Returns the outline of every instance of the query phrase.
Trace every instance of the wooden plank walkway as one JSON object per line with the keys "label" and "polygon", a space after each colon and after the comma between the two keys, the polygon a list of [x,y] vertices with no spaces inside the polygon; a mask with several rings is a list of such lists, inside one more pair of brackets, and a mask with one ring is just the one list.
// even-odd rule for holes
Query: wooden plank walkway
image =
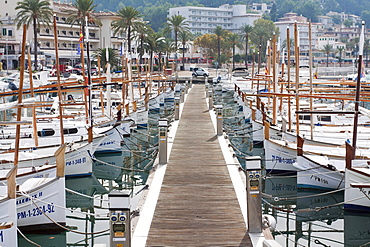
{"label": "wooden plank walkway", "polygon": [[220,146],[208,111],[208,107],[206,103],[204,85],[200,84],[193,84],[185,103],[169,159],[166,172],[146,244],[146,246],[252,246],[242,215]]}

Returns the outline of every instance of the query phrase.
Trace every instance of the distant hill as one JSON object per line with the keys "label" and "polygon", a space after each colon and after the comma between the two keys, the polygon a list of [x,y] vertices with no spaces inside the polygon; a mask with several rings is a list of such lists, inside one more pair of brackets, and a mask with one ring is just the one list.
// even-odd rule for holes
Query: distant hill
{"label": "distant hill", "polygon": [[266,0],[202,0],[196,1],[198,0],[94,0],[97,6],[96,10],[101,11],[116,11],[125,6],[132,6],[136,8],[143,14],[144,20],[149,21],[153,29],[157,31],[165,21],[168,9],[177,6],[194,6],[217,7],[223,4],[245,4],[249,5],[253,3],[264,2],[271,4],[275,3],[274,12],[270,18],[274,21],[288,12],[295,12],[315,21],[318,15],[324,14],[330,11],[339,12],[344,12],[348,14],[353,14],[361,16],[363,11],[370,11],[370,0],[278,0],[274,1]]}

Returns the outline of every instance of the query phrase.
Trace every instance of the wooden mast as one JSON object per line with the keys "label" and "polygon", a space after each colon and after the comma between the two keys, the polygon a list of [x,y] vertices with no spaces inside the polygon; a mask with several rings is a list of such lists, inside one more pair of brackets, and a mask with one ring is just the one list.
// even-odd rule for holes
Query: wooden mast
{"label": "wooden mast", "polygon": [[[32,117],[33,133],[33,137],[35,146],[38,147],[39,144],[38,143],[37,124],[36,113],[36,106],[32,106]],[[32,65],[31,61],[30,46],[28,46],[28,61],[29,77],[30,87],[31,97],[35,97],[33,83]]]}
{"label": "wooden mast", "polygon": [[[296,111],[299,111],[299,68],[299,46],[298,27],[297,22],[295,22],[294,25],[294,31],[295,49],[295,93],[296,107]],[[299,135],[299,114],[296,114],[296,134]]]}
{"label": "wooden mast", "polygon": [[[17,116],[17,120],[15,121],[20,122],[21,120],[21,114],[22,108],[21,108],[23,92],[24,77],[25,63],[25,57],[26,37],[27,25],[23,24],[23,34],[21,51],[20,68],[20,76],[18,94],[18,99]],[[20,139],[20,126],[18,123],[16,126],[15,152],[14,153],[14,166],[18,165],[19,159]]]}
{"label": "wooden mast", "polygon": [[59,64],[58,47],[58,39],[57,30],[56,15],[54,15],[54,43],[56,60],[56,64],[57,72],[56,70],[57,78],[58,92],[59,104],[58,104],[60,119],[59,124],[60,122],[60,130],[61,144],[64,144],[64,137],[63,118],[62,98],[62,97],[60,81],[60,68]]}
{"label": "wooden mast", "polygon": [[357,82],[356,86],[355,105],[354,121],[353,132],[353,146],[352,144],[354,151],[352,156],[354,159],[355,155],[356,146],[357,138],[357,130],[358,124],[359,106],[360,94],[361,86],[361,75],[363,51],[364,43],[364,27],[365,23],[363,22],[362,21],[362,26],[359,44],[359,52],[358,65]]}
{"label": "wooden mast", "polygon": [[[287,36],[286,40],[287,46],[287,54],[288,54],[287,58],[288,62],[287,67],[287,71],[288,75],[287,76],[288,84],[287,86],[289,90],[290,88],[290,80],[291,82],[290,73],[291,53],[290,40],[290,29],[288,25],[287,30]],[[292,97],[288,96],[288,131],[292,132],[292,127],[291,110],[291,98]]]}
{"label": "wooden mast", "polygon": [[[313,93],[313,86],[312,67],[312,35],[311,20],[309,23],[309,71],[310,89],[310,95],[314,94]],[[311,140],[313,140],[313,124],[314,126],[313,114],[310,114],[310,128]],[[310,111],[313,111],[313,99],[311,96],[310,101]]]}
{"label": "wooden mast", "polygon": [[276,34],[273,35],[272,44],[272,61],[271,61],[273,80],[272,78],[273,90],[274,94],[272,99],[273,101],[273,117],[272,121],[273,125],[276,125],[277,121],[277,98],[275,93],[277,92],[277,79],[276,60]]}

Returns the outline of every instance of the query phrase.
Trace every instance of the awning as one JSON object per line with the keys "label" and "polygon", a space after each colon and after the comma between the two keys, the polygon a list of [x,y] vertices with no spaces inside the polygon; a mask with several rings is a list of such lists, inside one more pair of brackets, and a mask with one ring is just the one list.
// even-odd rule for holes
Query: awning
{"label": "awning", "polygon": [[[58,51],[58,54],[59,58],[73,59],[77,59],[81,57],[79,56],[81,55],[77,54],[77,50],[66,51],[62,50],[64,51]],[[44,55],[48,57],[55,58],[55,51],[44,51]],[[86,56],[86,51],[84,54],[85,58]]]}

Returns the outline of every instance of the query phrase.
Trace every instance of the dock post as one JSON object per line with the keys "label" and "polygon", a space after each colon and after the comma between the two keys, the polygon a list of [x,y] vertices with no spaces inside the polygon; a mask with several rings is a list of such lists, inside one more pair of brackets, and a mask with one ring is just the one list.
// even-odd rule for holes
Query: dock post
{"label": "dock post", "polygon": [[183,86],[181,86],[180,93],[180,102],[183,103],[184,103],[185,97],[185,89],[184,91],[185,87]]}
{"label": "dock post", "polygon": [[179,116],[180,108],[179,110],[180,101],[180,97],[176,96],[175,95],[174,101],[175,99],[175,120],[179,120]]}
{"label": "dock post", "polygon": [[208,85],[206,82],[205,86],[206,98],[208,98],[209,97],[208,92]]}
{"label": "dock post", "polygon": [[186,79],[185,84],[185,93],[188,94],[189,84],[188,86],[188,82]]}
{"label": "dock post", "polygon": [[262,217],[261,194],[261,156],[252,156],[250,157],[246,157],[246,159],[247,195],[248,231],[248,232],[253,233],[262,233]]}
{"label": "dock post", "polygon": [[159,154],[158,152],[159,160],[159,164],[167,164],[167,136],[168,120],[164,118],[163,119],[159,119],[159,125],[158,123],[159,131]]}
{"label": "dock post", "polygon": [[217,135],[219,136],[223,135],[223,106],[221,105],[216,105],[215,108],[216,108],[217,118]]}
{"label": "dock post", "polygon": [[131,233],[130,210],[130,191],[112,191],[108,194],[109,202],[109,208],[110,230],[110,247],[131,247]]}
{"label": "dock post", "polygon": [[213,93],[210,89],[209,91],[208,95],[209,93],[209,99],[208,97],[209,101],[209,110],[212,110],[213,108]]}

